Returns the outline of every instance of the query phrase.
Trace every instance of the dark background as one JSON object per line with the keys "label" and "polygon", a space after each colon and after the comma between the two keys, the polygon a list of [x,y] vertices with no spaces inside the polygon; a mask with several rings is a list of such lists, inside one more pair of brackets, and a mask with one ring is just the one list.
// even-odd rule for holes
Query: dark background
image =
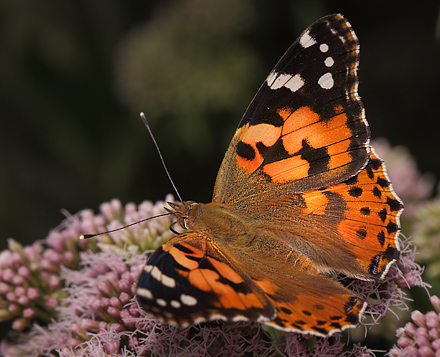
{"label": "dark background", "polygon": [[401,2],[219,0],[208,2],[201,0],[175,1],[131,1],[89,0],[65,1],[3,0],[0,4],[0,235],[3,249],[9,236],[25,244],[42,238],[63,219],[61,208],[73,213],[84,208],[98,209],[100,203],[117,197],[123,202],[162,199],[172,190],[147,131],[138,117],[140,110],[146,113],[173,178],[184,200],[209,201],[218,167],[239,120],[253,96],[281,55],[308,25],[324,15],[340,12],[351,22],[361,42],[360,88],[373,138],[386,137],[392,145],[405,145],[416,158],[422,172],[430,171],[440,177],[439,142],[440,62],[439,3],[435,1],[417,1],[408,6]]}

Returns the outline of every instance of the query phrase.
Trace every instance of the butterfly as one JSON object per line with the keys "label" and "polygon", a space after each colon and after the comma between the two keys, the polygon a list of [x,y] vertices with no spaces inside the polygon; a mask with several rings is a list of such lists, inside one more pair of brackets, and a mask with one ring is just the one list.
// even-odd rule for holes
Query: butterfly
{"label": "butterfly", "polygon": [[170,203],[169,211],[185,231],[168,241],[149,258],[141,274],[137,288],[137,300],[144,310],[165,323],[183,327],[211,320],[242,321],[257,321],[283,331],[327,336],[358,324],[366,306],[366,302],[331,276],[337,274],[366,281],[382,279],[390,267],[399,257],[399,218],[404,206],[394,192],[382,161],[370,145],[370,132],[358,91],[359,42],[350,24],[342,15],[325,16],[308,27],[287,51],[263,83],[240,122],[219,170],[211,203],[204,204],[191,201]]}

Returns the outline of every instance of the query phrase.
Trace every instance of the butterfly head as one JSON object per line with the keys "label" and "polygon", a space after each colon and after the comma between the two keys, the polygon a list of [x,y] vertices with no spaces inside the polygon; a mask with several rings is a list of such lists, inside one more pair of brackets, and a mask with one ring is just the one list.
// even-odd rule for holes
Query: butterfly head
{"label": "butterfly head", "polygon": [[187,230],[191,229],[191,216],[192,216],[191,212],[194,212],[194,210],[199,204],[193,201],[187,201],[185,202],[177,202],[179,203],[172,202],[168,202],[168,204],[172,209],[164,208],[169,212],[175,216],[179,225],[183,228]]}

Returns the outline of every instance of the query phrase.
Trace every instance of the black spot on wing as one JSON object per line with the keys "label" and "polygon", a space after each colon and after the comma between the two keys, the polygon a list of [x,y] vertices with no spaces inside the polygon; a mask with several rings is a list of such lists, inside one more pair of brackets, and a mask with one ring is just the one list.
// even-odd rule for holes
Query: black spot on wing
{"label": "black spot on wing", "polygon": [[364,239],[367,237],[367,232],[365,228],[361,228],[359,229],[358,229],[356,233],[358,238],[363,240]]}
{"label": "black spot on wing", "polygon": [[329,170],[330,157],[328,151],[326,147],[319,148],[315,148],[309,144],[305,138],[302,142],[302,148],[298,152],[301,156],[301,158],[309,163],[309,168],[308,172],[309,176],[312,176]]}
{"label": "black spot on wing", "polygon": [[237,154],[238,155],[247,160],[251,161],[255,159],[256,155],[254,148],[250,145],[241,141],[237,144],[236,150]]}
{"label": "black spot on wing", "polygon": [[377,239],[381,246],[383,247],[385,242],[385,234],[383,230],[381,231],[377,234]]}
{"label": "black spot on wing", "polygon": [[369,165],[373,170],[377,170],[381,167],[382,163],[383,162],[379,159],[375,158],[369,160]]}
{"label": "black spot on wing", "polygon": [[390,207],[391,211],[398,211],[402,209],[403,209],[403,204],[398,200],[388,197],[387,198],[387,205]]}
{"label": "black spot on wing", "polygon": [[271,147],[266,146],[261,142],[257,142],[256,147],[258,151],[261,155],[264,158],[267,154],[271,148]]}
{"label": "black spot on wing", "polygon": [[313,314],[311,312],[306,310],[302,310],[302,313],[307,316],[311,316]]}
{"label": "black spot on wing", "polygon": [[389,222],[387,226],[386,227],[388,233],[391,234],[396,232],[400,229],[399,228],[397,224],[393,222]]}
{"label": "black spot on wing", "polygon": [[382,187],[382,188],[386,188],[389,187],[390,183],[388,180],[382,177],[378,177],[376,181],[378,185]]}
{"label": "black spot on wing", "polygon": [[390,261],[399,259],[400,255],[400,252],[396,249],[398,248],[393,247],[390,245],[388,245],[386,250],[383,254],[383,257],[388,260]]}
{"label": "black spot on wing", "polygon": [[381,222],[385,222],[386,219],[388,214],[386,208],[383,208],[378,214],[379,218],[383,221]]}
{"label": "black spot on wing", "polygon": [[374,178],[374,173],[372,168],[371,165],[367,165],[365,168],[368,176],[371,180]]}
{"label": "black spot on wing", "polygon": [[336,322],[332,322],[331,325],[333,328],[337,329],[341,329],[342,327],[340,323]]}
{"label": "black spot on wing", "polygon": [[289,309],[283,306],[280,310],[289,315],[293,314],[291,313],[293,312]]}
{"label": "black spot on wing", "polygon": [[361,196],[363,192],[363,189],[360,187],[354,186],[348,190],[348,194],[352,197],[357,198]]}
{"label": "black spot on wing", "polygon": [[374,187],[373,191],[373,195],[378,198],[381,198],[382,194],[382,192],[376,187]]}
{"label": "black spot on wing", "polygon": [[328,332],[325,328],[321,328],[316,326],[312,326],[312,329],[319,333],[323,335],[327,335],[328,333]]}
{"label": "black spot on wing", "polygon": [[257,148],[263,157],[264,159],[264,165],[274,162],[275,162],[288,158],[292,156],[285,149],[282,141],[280,137],[271,147],[267,147],[263,144],[259,142],[258,144],[257,142]]}
{"label": "black spot on wing", "polygon": [[370,208],[368,207],[363,207],[360,209],[360,213],[365,216],[369,216],[371,212]]}

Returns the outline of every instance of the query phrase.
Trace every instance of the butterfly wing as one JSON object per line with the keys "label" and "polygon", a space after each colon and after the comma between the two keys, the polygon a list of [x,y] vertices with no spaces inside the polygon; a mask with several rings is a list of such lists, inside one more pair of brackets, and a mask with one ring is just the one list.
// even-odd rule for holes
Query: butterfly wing
{"label": "butterfly wing", "polygon": [[271,244],[285,245],[310,259],[319,272],[326,274],[338,273],[364,280],[371,280],[383,278],[390,266],[399,256],[398,236],[400,229],[399,217],[403,209],[403,204],[394,192],[385,170],[384,164],[372,149],[366,168],[353,177],[343,182],[320,190],[315,190],[295,195],[282,195],[278,198],[266,201],[262,200],[258,205],[250,204],[239,211],[250,220],[257,231],[269,230],[273,233],[271,238],[277,242]]}
{"label": "butterfly wing", "polygon": [[314,275],[299,269],[292,270],[288,272],[278,269],[274,269],[260,262],[252,261],[252,268],[247,271],[252,279],[266,294],[270,301],[277,310],[276,318],[264,323],[284,331],[307,333],[322,336],[329,336],[338,331],[357,326],[366,306],[365,302],[360,299],[351,291],[329,277],[320,274]]}
{"label": "butterfly wing", "polygon": [[214,191],[213,202],[228,203],[263,229],[268,228],[279,234],[276,238],[309,258],[321,273],[341,272],[349,276],[367,280],[383,277],[389,267],[399,256],[398,247],[399,218],[403,205],[392,189],[381,161],[371,150],[369,143],[369,128],[364,116],[363,106],[357,93],[358,80],[356,72],[359,59],[359,43],[349,23],[341,15],[332,15],[319,20],[309,27],[289,49],[263,84],[239,125],[220,168]]}
{"label": "butterfly wing", "polygon": [[349,23],[340,15],[331,15],[315,22],[295,41],[278,63],[263,84],[248,108],[238,127],[219,170],[214,191],[213,201],[235,205],[247,197],[258,195],[263,191],[278,195],[280,191],[302,192],[325,187],[345,180],[359,172],[367,163],[369,151],[369,128],[364,116],[363,106],[357,93],[358,80],[356,72],[359,60],[359,42]]}
{"label": "butterfly wing", "polygon": [[[367,166],[355,176],[344,182],[319,191],[311,191],[301,195],[304,205],[304,210],[308,215],[308,220],[318,222],[315,226],[317,230],[323,230],[333,232],[332,247],[332,256],[339,260],[331,264],[332,259],[324,260],[330,255],[320,250],[312,260],[321,262],[321,271],[330,268],[329,272],[339,271],[349,276],[367,280],[374,278],[383,278],[392,263],[400,257],[398,237],[400,229],[400,215],[403,210],[403,204],[393,190],[387,175],[384,163],[372,148]],[[348,269],[342,266],[349,261],[354,264]],[[341,262],[341,258],[344,253],[346,258]]]}
{"label": "butterfly wing", "polygon": [[181,234],[166,243],[153,254],[145,266],[138,283],[137,294],[138,300],[145,310],[160,320],[173,325],[186,326],[206,321],[219,319],[237,321],[242,320],[267,321],[274,317],[275,309],[260,288],[232,262],[228,258],[211,239],[199,233],[191,232]]}

